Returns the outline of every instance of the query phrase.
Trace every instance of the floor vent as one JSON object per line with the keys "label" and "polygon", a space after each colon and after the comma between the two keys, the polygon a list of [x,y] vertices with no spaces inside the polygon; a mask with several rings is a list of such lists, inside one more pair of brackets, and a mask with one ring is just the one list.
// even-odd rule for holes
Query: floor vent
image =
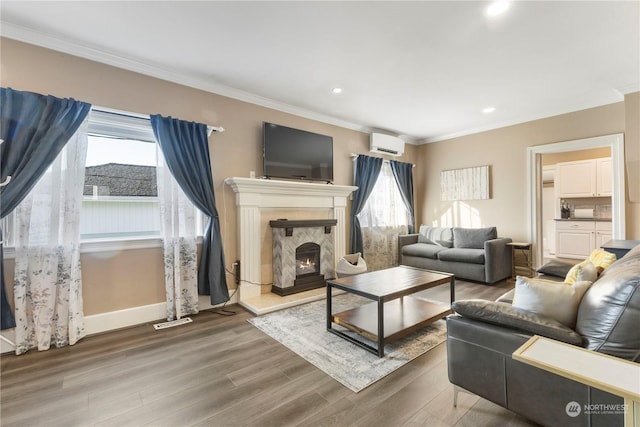
{"label": "floor vent", "polygon": [[188,317],[178,319],[161,323],[158,323],[153,325],[155,330],[159,330],[173,327],[178,326],[189,323],[192,323],[192,319]]}

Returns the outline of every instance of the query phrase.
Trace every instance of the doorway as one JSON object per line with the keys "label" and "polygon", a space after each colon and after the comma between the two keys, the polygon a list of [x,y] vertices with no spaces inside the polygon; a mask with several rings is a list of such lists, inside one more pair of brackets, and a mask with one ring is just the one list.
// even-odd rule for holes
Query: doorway
{"label": "doorway", "polygon": [[543,172],[542,155],[551,154],[609,147],[612,161],[612,195],[611,199],[612,229],[612,239],[625,239],[625,195],[624,162],[624,138],[622,133],[604,136],[535,146],[527,148],[528,162],[528,174],[529,236],[534,248],[534,263],[538,267],[544,258],[543,251],[544,228],[543,223]]}

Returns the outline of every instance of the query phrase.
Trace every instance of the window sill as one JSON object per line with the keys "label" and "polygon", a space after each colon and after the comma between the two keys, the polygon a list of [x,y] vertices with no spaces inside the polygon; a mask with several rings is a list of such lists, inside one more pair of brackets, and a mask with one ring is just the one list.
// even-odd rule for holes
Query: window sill
{"label": "window sill", "polygon": [[162,239],[159,237],[145,237],[141,238],[113,239],[94,239],[82,241],[80,244],[80,253],[88,253],[105,252],[138,249],[161,248],[163,247]]}
{"label": "window sill", "polygon": [[[114,239],[95,239],[82,241],[80,244],[80,253],[89,253],[110,252],[127,250],[159,248],[163,248],[163,240],[159,237],[144,237],[142,238]],[[3,254],[5,259],[15,259],[15,247],[3,247]],[[202,236],[197,236],[197,245],[202,245]]]}

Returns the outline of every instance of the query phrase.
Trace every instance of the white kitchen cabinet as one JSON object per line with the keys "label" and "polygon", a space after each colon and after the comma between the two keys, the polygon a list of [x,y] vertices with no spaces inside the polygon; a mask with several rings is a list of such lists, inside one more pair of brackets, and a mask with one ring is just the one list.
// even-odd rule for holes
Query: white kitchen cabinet
{"label": "white kitchen cabinet", "polygon": [[568,221],[557,221],[556,226],[556,256],[563,258],[586,259],[594,249],[598,248],[604,243],[611,239],[612,233],[611,222],[589,221]]}
{"label": "white kitchen cabinet", "polygon": [[603,246],[607,242],[612,239],[612,226],[611,222],[595,222],[595,248],[599,248]]}
{"label": "white kitchen cabinet", "polygon": [[593,159],[558,163],[556,166],[559,188],[559,197],[564,198],[596,197],[603,196],[611,196],[611,158],[602,158],[600,159]]}
{"label": "white kitchen cabinet", "polygon": [[595,223],[592,221],[559,221],[556,225],[556,256],[564,258],[569,258],[584,259],[589,256],[595,246]]}
{"label": "white kitchen cabinet", "polygon": [[602,158],[596,160],[596,196],[612,196],[612,176],[611,165],[612,163],[611,158]]}

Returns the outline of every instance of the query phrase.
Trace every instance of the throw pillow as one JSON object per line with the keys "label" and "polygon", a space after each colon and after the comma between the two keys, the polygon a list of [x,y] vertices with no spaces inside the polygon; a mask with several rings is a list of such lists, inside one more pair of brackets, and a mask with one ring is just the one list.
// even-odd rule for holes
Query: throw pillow
{"label": "throw pillow", "polygon": [[536,271],[541,274],[549,275],[564,278],[574,265],[556,260],[551,260],[540,267]]}
{"label": "throw pillow", "polygon": [[522,309],[544,316],[554,319],[570,328],[574,328],[576,323],[578,308],[581,300],[584,294],[592,283],[588,281],[577,282],[572,285],[568,285],[564,283],[518,276],[516,281],[513,306]]}
{"label": "throw pillow", "polygon": [[584,281],[588,281],[593,282],[597,280],[599,272],[597,267],[587,260],[585,264],[578,267],[576,282]]}
{"label": "throw pillow", "polygon": [[597,269],[599,274],[607,268],[617,260],[615,254],[605,251],[601,249],[596,249],[590,254],[589,258],[576,265],[571,269],[570,269],[565,278],[565,283],[572,284],[576,282],[578,277],[578,267],[585,265],[589,262],[594,265]]}

